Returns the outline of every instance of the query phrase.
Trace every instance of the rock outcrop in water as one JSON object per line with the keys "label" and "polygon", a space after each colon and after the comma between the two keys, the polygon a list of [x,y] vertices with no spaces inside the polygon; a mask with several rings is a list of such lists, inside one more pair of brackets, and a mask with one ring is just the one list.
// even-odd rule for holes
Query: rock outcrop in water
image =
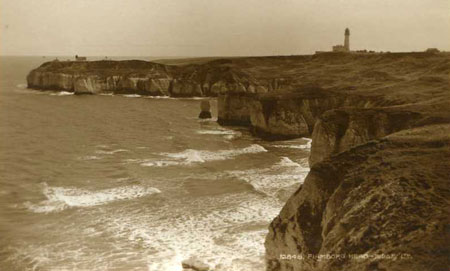
{"label": "rock outcrop in water", "polygon": [[80,93],[94,93],[105,92],[179,96],[218,96],[218,122],[225,125],[248,125],[256,135],[271,139],[280,139],[311,136],[312,144],[310,159],[311,171],[301,188],[292,195],[279,215],[271,224],[266,241],[267,269],[271,271],[299,270],[444,270],[450,265],[448,243],[450,156],[450,89],[449,85],[450,54],[404,53],[387,54],[323,54],[311,56],[233,58],[181,66],[171,66],[139,61],[112,62],[104,61],[79,63],[69,62],[46,63],[28,75],[29,87],[41,89],[58,89]]}
{"label": "rock outcrop in water", "polygon": [[202,262],[196,258],[194,257],[195,258],[190,258],[182,262],[182,267],[184,271],[209,271],[210,269],[208,265]]}
{"label": "rock outcrop in water", "polygon": [[203,100],[200,105],[201,111],[199,115],[199,118],[202,119],[208,119],[212,118],[210,107],[211,109],[211,106],[209,100]]}

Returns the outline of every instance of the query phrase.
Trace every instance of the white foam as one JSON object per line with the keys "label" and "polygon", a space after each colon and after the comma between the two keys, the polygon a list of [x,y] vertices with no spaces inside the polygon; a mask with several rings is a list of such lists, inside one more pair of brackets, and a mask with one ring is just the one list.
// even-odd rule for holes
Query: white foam
{"label": "white foam", "polygon": [[166,157],[161,160],[155,160],[151,159],[132,161],[134,160],[127,160],[127,162],[140,162],[141,166],[152,166],[161,167],[179,165],[191,165],[197,163],[203,163],[209,161],[214,161],[225,160],[230,159],[236,156],[246,154],[252,154],[256,153],[267,152],[265,148],[257,144],[254,144],[248,147],[240,149],[229,150],[209,151],[204,151],[198,150],[188,149],[182,152],[176,153],[160,153],[159,155]]}
{"label": "white foam", "polygon": [[36,204],[33,204],[29,202],[25,203],[25,206],[32,211],[38,213],[46,213],[60,211],[70,207],[87,207],[106,204],[120,200],[126,200],[138,198],[161,192],[157,188],[140,186],[137,185],[120,187],[96,191],[74,188],[56,187],[52,187],[44,183],[43,186],[43,193],[48,199]]}
{"label": "white foam", "polygon": [[228,140],[232,140],[236,138],[236,136],[234,135],[225,135],[224,138]]}
{"label": "white foam", "polygon": [[141,160],[140,166],[151,167],[162,167],[173,166],[180,165],[180,163],[175,161],[153,161]]}
{"label": "white foam", "polygon": [[237,131],[222,129],[218,130],[199,130],[198,129],[197,134],[214,135],[240,135],[241,133]]}
{"label": "white foam", "polygon": [[226,171],[225,174],[242,180],[252,185],[255,190],[262,192],[267,195],[273,196],[281,189],[301,184],[304,180],[309,172],[309,168],[293,161],[287,157],[282,157],[280,161],[269,168],[253,169],[246,170]]}
{"label": "white foam", "polygon": [[17,84],[16,87],[20,89],[26,89],[28,87],[27,83],[20,83],[22,84]]}
{"label": "white foam", "polygon": [[298,142],[289,141],[285,141],[284,143],[286,144],[282,144],[272,145],[272,147],[283,148],[301,149],[307,149],[307,150],[311,149],[311,144],[312,140],[308,138],[302,138],[302,140],[306,140],[307,141],[306,144],[292,144]]}
{"label": "white foam", "polygon": [[137,94],[126,94],[121,96],[124,96],[122,97],[132,98],[136,98],[143,97],[141,95]]}
{"label": "white foam", "polygon": [[209,100],[212,98],[210,97],[172,97],[170,96],[164,95],[162,96],[146,96],[143,98],[152,99],[165,99],[182,100]]}
{"label": "white foam", "polygon": [[67,96],[74,95],[74,92],[62,91],[53,93],[49,94],[52,96]]}
{"label": "white foam", "polygon": [[118,150],[107,151],[103,150],[98,150],[94,152],[98,154],[111,155],[116,153],[125,152],[129,152],[129,150],[123,149],[116,149]]}
{"label": "white foam", "polygon": [[206,97],[185,97],[181,99],[190,100],[209,100],[209,97],[204,98]]}
{"label": "white foam", "polygon": [[[127,238],[128,242],[138,245],[144,251],[151,251],[147,254],[148,270],[152,271],[181,270],[181,262],[187,258],[196,257],[216,271],[237,271],[262,270],[264,265],[264,240],[267,233],[267,227],[271,220],[278,214],[282,204],[273,198],[263,197],[253,194],[244,196],[240,194],[210,197],[192,198],[188,205],[175,198],[168,204],[150,212],[138,212],[131,216],[125,212],[111,216],[100,223],[107,226],[115,237]],[[211,208],[211,206],[223,206],[220,208]],[[200,208],[192,208],[196,205]]]}
{"label": "white foam", "polygon": [[165,96],[147,96],[144,98],[153,99],[176,99],[169,96],[163,95]]}
{"label": "white foam", "polygon": [[217,122],[218,118],[216,116],[215,118],[205,119],[198,119],[198,122],[202,123],[213,122]]}
{"label": "white foam", "polygon": [[80,160],[98,160],[102,159],[101,157],[93,155],[86,155],[88,156],[84,156],[77,158]]}
{"label": "white foam", "polygon": [[285,167],[301,167],[301,165],[299,163],[293,162],[290,158],[286,157],[282,157],[280,162],[276,164],[276,166]]}

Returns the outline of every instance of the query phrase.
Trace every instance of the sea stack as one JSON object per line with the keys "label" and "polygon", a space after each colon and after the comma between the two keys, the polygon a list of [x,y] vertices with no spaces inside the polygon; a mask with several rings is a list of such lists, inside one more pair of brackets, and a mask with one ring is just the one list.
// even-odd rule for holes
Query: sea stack
{"label": "sea stack", "polygon": [[202,119],[207,119],[212,118],[212,116],[210,110],[210,101],[208,100],[202,100],[200,105],[201,111],[199,115],[199,118]]}

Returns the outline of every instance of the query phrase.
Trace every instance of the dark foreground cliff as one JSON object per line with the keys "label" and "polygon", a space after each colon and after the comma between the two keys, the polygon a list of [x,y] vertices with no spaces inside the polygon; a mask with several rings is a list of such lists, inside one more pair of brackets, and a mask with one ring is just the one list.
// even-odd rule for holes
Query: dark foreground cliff
{"label": "dark foreground cliff", "polygon": [[271,66],[268,60],[247,60],[261,63],[245,70],[258,85],[258,91],[229,92],[219,96],[219,123],[249,126],[256,135],[275,140],[305,136],[313,138],[310,159],[311,171],[301,188],[292,195],[279,215],[271,223],[265,245],[268,271],[328,270],[332,271],[351,270],[445,270],[449,266],[450,178],[450,87],[449,83],[450,59],[448,55],[408,54],[356,55],[318,55],[307,59],[274,59]]}
{"label": "dark foreground cliff", "polygon": [[445,270],[449,266],[450,222],[450,77],[450,54],[394,53],[390,54],[325,54],[306,56],[218,59],[203,63],[172,66],[140,61],[111,62],[55,62],[44,64],[28,76],[28,87],[43,89],[58,89],[83,93],[105,92],[179,96],[218,96],[218,122],[224,125],[246,125],[258,136],[276,140],[306,136],[312,138],[310,161],[311,171],[301,188],[292,195],[279,215],[272,221],[266,241],[267,270],[273,271],[328,270],[332,271],[351,270]]}
{"label": "dark foreground cliff", "polygon": [[327,158],[313,167],[301,188],[290,198],[277,218],[272,222],[266,244],[268,270],[358,270],[447,270],[449,263],[449,246],[450,152],[450,125],[431,125],[418,128],[406,130],[358,146],[332,157]]}

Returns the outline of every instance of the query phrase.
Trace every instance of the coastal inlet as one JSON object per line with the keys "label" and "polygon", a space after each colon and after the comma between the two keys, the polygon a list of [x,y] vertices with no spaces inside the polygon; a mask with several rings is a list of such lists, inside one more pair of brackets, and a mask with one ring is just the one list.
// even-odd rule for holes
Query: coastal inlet
{"label": "coastal inlet", "polygon": [[233,127],[227,128],[217,125],[217,100],[210,100],[212,119],[198,120],[200,100],[142,97],[135,95],[118,95],[79,96],[60,91],[40,92],[24,88],[24,75],[41,60],[33,58],[8,58],[9,76],[2,72],[0,95],[0,167],[0,231],[0,264],[4,270],[111,270],[182,270],[182,263],[195,258],[212,270],[264,270],[264,241],[270,221],[278,214],[290,194],[296,190],[308,172],[309,140],[302,139],[280,142],[266,142],[251,136],[246,129]]}

